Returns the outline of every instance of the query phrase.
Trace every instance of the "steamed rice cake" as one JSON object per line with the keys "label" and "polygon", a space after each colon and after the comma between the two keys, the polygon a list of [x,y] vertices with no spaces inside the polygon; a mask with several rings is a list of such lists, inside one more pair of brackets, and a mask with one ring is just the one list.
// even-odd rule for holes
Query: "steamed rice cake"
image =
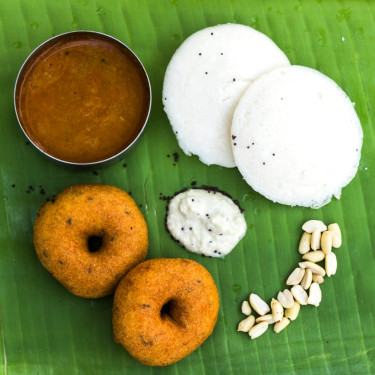
{"label": "steamed rice cake", "polygon": [[272,201],[284,204],[318,208],[329,202],[333,196],[340,199],[341,189],[351,181],[357,172],[360,159],[363,136],[361,125],[352,103],[342,89],[332,80],[318,71],[303,66],[291,66],[277,69],[260,77],[248,89],[241,99],[235,111],[232,126],[232,147],[237,167],[246,181],[253,189]]}
{"label": "steamed rice cake", "polygon": [[247,26],[236,24],[227,24],[206,28],[195,33],[185,40],[173,56],[167,68],[164,81],[163,94],[164,109],[168,117],[181,148],[187,155],[196,154],[204,164],[215,164],[225,167],[234,167],[235,164],[230,142],[230,131],[234,109],[242,95],[252,81],[263,74],[276,68],[290,65],[288,59],[272,40],[265,35]]}

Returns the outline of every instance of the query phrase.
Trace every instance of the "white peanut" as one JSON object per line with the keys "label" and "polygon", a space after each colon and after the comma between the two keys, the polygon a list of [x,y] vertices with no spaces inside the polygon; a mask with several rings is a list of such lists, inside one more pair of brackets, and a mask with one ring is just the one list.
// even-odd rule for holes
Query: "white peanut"
{"label": "white peanut", "polygon": [[331,252],[332,250],[332,232],[328,231],[326,231],[322,233],[321,240],[321,247],[324,253],[327,254]]}
{"label": "white peanut", "polygon": [[262,322],[252,327],[249,332],[249,337],[250,335],[251,339],[254,339],[260,336],[266,331],[268,327],[268,323],[266,322]]}
{"label": "white peanut", "polygon": [[275,333],[279,333],[281,331],[289,325],[290,321],[288,318],[284,317],[280,320],[282,321],[277,322],[274,326],[274,331]]}
{"label": "white peanut", "polygon": [[329,277],[335,274],[337,270],[337,260],[336,255],[332,252],[326,255],[325,263],[325,267],[328,278]]}
{"label": "white peanut", "polygon": [[255,319],[256,323],[264,322],[268,322],[266,323],[271,324],[275,323],[274,318],[273,320],[272,314],[268,314],[267,315],[259,316],[256,320]]}
{"label": "white peanut", "polygon": [[291,291],[295,299],[302,305],[307,305],[308,296],[306,292],[302,287],[301,285],[296,285],[291,288]]}
{"label": "white peanut", "polygon": [[305,270],[301,268],[296,268],[290,275],[287,280],[286,283],[286,285],[295,285],[299,284],[303,277],[305,272]]}
{"label": "white peanut", "polygon": [[274,321],[277,322],[281,321],[282,318],[284,314],[284,310],[280,302],[277,300],[273,298],[271,302],[271,306],[272,316]]}
{"label": "white peanut", "polygon": [[322,221],[318,220],[309,220],[303,224],[302,229],[303,230],[306,232],[311,233],[316,230],[318,230],[321,232],[327,230],[327,227]]}
{"label": "white peanut", "polygon": [[257,295],[253,293],[251,293],[249,299],[250,303],[253,308],[259,315],[263,315],[267,314],[270,310],[270,309],[266,302],[265,302]]}
{"label": "white peanut", "polygon": [[316,250],[318,251],[309,252],[303,255],[302,258],[304,260],[309,261],[314,263],[322,261],[325,257],[325,253],[321,250]]}
{"label": "white peanut", "polygon": [[319,306],[320,303],[322,298],[322,295],[320,287],[318,283],[312,283],[310,288],[309,295],[307,303],[312,305]]}
{"label": "white peanut", "polygon": [[294,299],[292,294],[289,289],[284,289],[284,291],[278,293],[277,298],[278,300],[284,308],[288,308],[292,306],[294,302]]}
{"label": "white peanut", "polygon": [[319,230],[315,230],[312,232],[311,239],[311,248],[312,250],[316,250],[320,249],[321,236],[321,232]]}
{"label": "white peanut", "polygon": [[310,251],[311,245],[310,247],[311,239],[311,234],[307,232],[304,232],[300,240],[298,250],[300,254],[304,254]]}
{"label": "white peanut", "polygon": [[300,309],[300,303],[297,301],[295,301],[293,305],[290,308],[286,309],[285,313],[285,317],[292,321],[296,319],[298,316]]}
{"label": "white peanut", "polygon": [[313,274],[312,277],[312,281],[317,283],[320,284],[324,282],[324,277],[320,275],[316,274]]}
{"label": "white peanut", "polygon": [[237,331],[244,332],[249,332],[250,329],[254,326],[255,322],[255,317],[252,315],[250,315],[239,323],[238,326]]}
{"label": "white peanut", "polygon": [[311,269],[307,268],[306,268],[304,277],[301,282],[301,286],[306,290],[309,289],[312,282],[312,273]]}
{"label": "white peanut", "polygon": [[251,313],[251,309],[250,305],[248,301],[243,301],[241,307],[241,312],[245,315],[250,315]]}
{"label": "white peanut", "polygon": [[320,266],[315,263],[307,261],[303,262],[300,262],[299,265],[302,268],[310,268],[313,274],[318,274],[324,277],[326,273],[324,269]]}
{"label": "white peanut", "polygon": [[328,229],[331,233],[332,231],[332,245],[334,248],[338,248],[341,246],[342,242],[342,237],[340,228],[338,224],[337,223],[333,223],[328,226]]}

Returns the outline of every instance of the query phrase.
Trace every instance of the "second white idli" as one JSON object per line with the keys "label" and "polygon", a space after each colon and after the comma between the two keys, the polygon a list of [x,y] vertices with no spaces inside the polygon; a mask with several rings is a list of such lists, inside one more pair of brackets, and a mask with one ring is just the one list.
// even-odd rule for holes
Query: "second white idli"
{"label": "second white idli", "polygon": [[226,167],[234,167],[235,164],[230,142],[230,131],[233,113],[240,98],[253,80],[272,69],[290,65],[288,59],[272,40],[265,35],[247,26],[236,24],[226,24],[203,29],[195,33],[185,40],[172,57],[166,71],[163,89],[163,99],[164,109],[168,117],[181,149],[188,155],[194,154],[199,156],[200,160],[208,165],[215,164]]}
{"label": "second white idli", "polygon": [[240,101],[234,114],[232,129],[232,146],[237,166],[247,183],[256,191],[273,201],[284,204],[318,208],[330,201],[333,196],[340,199],[341,189],[351,181],[357,172],[360,159],[363,136],[361,125],[352,103],[346,94],[333,80],[313,69],[299,66],[292,66],[275,70],[262,76],[251,85]]}

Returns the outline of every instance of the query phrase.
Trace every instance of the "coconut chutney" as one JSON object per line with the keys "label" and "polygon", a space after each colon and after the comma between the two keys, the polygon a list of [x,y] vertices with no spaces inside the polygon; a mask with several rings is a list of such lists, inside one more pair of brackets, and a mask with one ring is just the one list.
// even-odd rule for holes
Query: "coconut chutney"
{"label": "coconut chutney", "polygon": [[197,189],[190,189],[176,195],[169,201],[166,222],[167,228],[174,239],[178,241],[188,250],[194,253],[212,257],[222,257],[228,254],[237,244],[245,234],[247,228],[244,216],[240,209],[231,198],[215,190]]}

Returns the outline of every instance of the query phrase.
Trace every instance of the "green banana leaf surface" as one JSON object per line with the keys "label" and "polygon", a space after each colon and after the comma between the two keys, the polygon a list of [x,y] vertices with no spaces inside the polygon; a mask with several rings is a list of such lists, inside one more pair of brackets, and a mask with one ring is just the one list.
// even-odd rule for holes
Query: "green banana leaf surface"
{"label": "green banana leaf surface", "polygon": [[[375,2],[360,0],[215,0],[122,0],[1,0],[0,5],[0,339],[0,373],[12,375],[27,374],[276,374],[375,374],[375,192],[375,129],[374,122],[375,76]],[[189,158],[180,150],[161,103],[162,84],[166,67],[175,50],[189,35],[202,28],[223,23],[242,23],[265,33],[285,52],[292,64],[307,66],[318,70],[335,80],[354,103],[364,131],[364,142],[359,170],[353,181],[343,189],[342,197],[317,210],[275,204],[255,192],[245,183],[238,170],[204,165],[194,156]],[[140,364],[113,340],[111,319],[113,296],[94,300],[78,298],[70,293],[40,265],[33,246],[33,224],[40,205],[66,187],[78,183],[108,183],[131,193],[146,219],[149,230],[149,258],[167,257],[192,259],[204,265],[212,275],[218,287],[221,305],[217,324],[213,333],[201,347],[179,362],[164,368],[152,368]],[[110,34],[125,43],[139,56],[149,74],[153,93],[152,111],[144,134],[131,153],[114,165],[93,171],[69,168],[52,162],[27,142],[16,120],[13,102],[13,89],[19,69],[31,51],[50,37],[72,30],[93,30]],[[239,305],[252,291],[268,301],[285,287],[285,280],[301,258],[297,250],[303,222],[309,219],[320,219],[327,223],[338,222],[342,228],[343,244],[337,251],[338,271],[321,285],[323,297],[319,307],[303,306],[297,319],[278,335],[271,329],[254,341],[247,334],[236,332],[238,322],[243,318]],[[209,259],[188,252],[171,240],[164,227],[166,202],[160,198],[190,186],[194,181],[199,185],[216,186],[238,199],[245,212],[247,235],[225,259]],[[178,161],[172,156],[178,152]]]}

